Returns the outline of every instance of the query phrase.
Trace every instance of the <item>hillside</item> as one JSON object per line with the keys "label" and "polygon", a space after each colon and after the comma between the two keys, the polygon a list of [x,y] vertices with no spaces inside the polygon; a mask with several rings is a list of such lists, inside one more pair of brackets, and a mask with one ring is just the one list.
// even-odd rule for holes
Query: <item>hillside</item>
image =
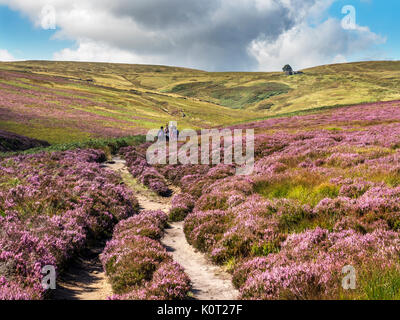
{"label": "hillside", "polygon": [[42,141],[33,139],[16,134],[0,130],[0,152],[7,152],[25,150],[32,148],[41,147],[46,147],[50,145],[46,141]]}
{"label": "hillside", "polygon": [[211,73],[197,70],[174,67],[95,63],[28,61],[26,62],[0,63],[0,127],[5,130],[33,138],[58,143],[86,140],[93,137],[113,137],[144,133],[149,129],[158,127],[172,120],[177,120],[180,127],[203,128],[221,126],[326,106],[346,105],[364,102],[385,101],[400,99],[400,62],[366,62],[323,66],[304,70],[303,75],[287,76],[281,73]]}
{"label": "hillside", "polygon": [[358,63],[341,64],[317,67],[303,70],[304,74],[292,76],[287,76],[282,73],[204,73],[197,80],[181,81],[157,89],[161,90],[199,98],[235,108],[242,108],[270,115],[307,110],[325,106],[346,105],[358,103],[397,100],[400,96],[400,62],[362,62]]}

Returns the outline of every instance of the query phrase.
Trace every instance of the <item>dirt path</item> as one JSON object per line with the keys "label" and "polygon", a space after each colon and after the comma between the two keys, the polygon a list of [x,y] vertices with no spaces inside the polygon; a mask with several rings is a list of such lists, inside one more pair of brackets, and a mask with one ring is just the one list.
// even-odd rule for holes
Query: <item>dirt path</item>
{"label": "dirt path", "polygon": [[135,196],[139,202],[141,210],[162,210],[166,212],[169,211],[170,205],[170,199],[161,197],[144,187],[139,185],[133,178],[129,172],[126,166],[126,162],[118,157],[114,157],[112,162],[105,165],[107,167],[119,173],[122,177],[127,185],[135,192]]}
{"label": "dirt path", "polygon": [[197,300],[234,300],[238,298],[238,293],[234,288],[232,284],[230,275],[217,266],[208,261],[204,255],[194,250],[194,248],[187,243],[183,230],[183,222],[178,223],[173,223],[170,228],[166,230],[166,233],[162,243],[173,256],[174,260],[184,267],[185,271],[193,282],[193,297]]}
{"label": "dirt path", "polygon": [[[214,265],[206,259],[204,255],[198,252],[191,246],[187,242],[183,230],[183,222],[179,223],[171,223],[164,236],[162,243],[173,256],[174,260],[184,267],[185,271],[192,281],[193,285],[192,295],[194,299],[201,300],[232,300],[237,299],[238,293],[234,288],[231,282],[231,277],[219,267]],[[135,194],[139,201],[141,208],[145,210],[162,210],[167,213],[170,208],[170,199],[161,198],[144,189],[140,190],[136,190]],[[108,166],[119,173],[128,180],[130,175],[123,160],[115,158],[114,163]]]}
{"label": "dirt path", "polygon": [[[174,260],[178,262],[184,269],[192,281],[193,286],[192,293],[193,298],[197,300],[233,300],[237,298],[238,292],[233,288],[229,274],[223,271],[221,268],[214,265],[187,243],[183,230],[183,222],[179,223],[171,223],[165,234],[162,243],[173,256]],[[88,250],[73,263],[57,284],[57,288],[54,298],[58,300],[103,300],[112,295],[112,290],[99,260],[99,255],[104,248],[104,244],[95,249]],[[161,210],[167,213],[170,208],[170,199],[162,198],[139,184],[133,179],[126,166],[125,161],[117,157],[103,167],[111,169],[121,174],[126,184],[132,188],[140,204],[141,210]]]}
{"label": "dirt path", "polygon": [[57,288],[53,298],[56,300],[105,300],[113,294],[111,286],[108,282],[99,258],[99,254],[103,251],[104,245],[104,244],[96,248],[85,250],[72,264],[57,282]]}

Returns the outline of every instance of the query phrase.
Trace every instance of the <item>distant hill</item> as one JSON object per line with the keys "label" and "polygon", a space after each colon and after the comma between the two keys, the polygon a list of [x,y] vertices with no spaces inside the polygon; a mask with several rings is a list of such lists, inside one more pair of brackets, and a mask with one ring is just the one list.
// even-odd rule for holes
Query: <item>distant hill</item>
{"label": "distant hill", "polygon": [[50,146],[48,142],[32,139],[27,137],[12,133],[0,130],[0,152],[4,152],[21,151],[26,150],[37,147],[43,147]]}
{"label": "distant hill", "polygon": [[400,99],[400,62],[364,62],[323,66],[303,70],[303,74],[289,76],[279,72],[268,73],[256,72],[224,72],[220,73],[174,67],[141,65],[71,62],[28,61],[24,62],[0,63],[0,129],[53,143],[87,140],[92,137],[122,136],[142,133],[165,124],[172,119],[178,121],[180,128],[190,127],[194,129],[228,125],[262,118],[324,107]]}

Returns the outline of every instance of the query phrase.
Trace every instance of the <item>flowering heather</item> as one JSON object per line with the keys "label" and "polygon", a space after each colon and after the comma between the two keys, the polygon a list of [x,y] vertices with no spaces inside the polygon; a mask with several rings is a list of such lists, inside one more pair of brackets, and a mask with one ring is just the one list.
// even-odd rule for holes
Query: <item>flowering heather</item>
{"label": "flowering heather", "polygon": [[[88,88],[79,87],[72,81],[60,77],[46,76],[34,74],[14,72],[0,70],[0,121],[12,122],[17,125],[28,126],[32,129],[36,129],[31,120],[42,125],[41,130],[54,128],[71,133],[102,137],[126,136],[130,134],[137,134],[144,131],[132,128],[132,121],[122,117],[116,117],[114,113],[122,111],[111,103],[103,102],[101,98]],[[56,142],[67,141],[61,137],[57,137]],[[131,120],[139,118],[132,115]],[[71,88],[65,91],[62,87]],[[144,119],[150,122],[151,119]],[[49,133],[56,134],[56,131]]]}
{"label": "flowering heather", "polygon": [[187,294],[190,290],[191,286],[190,281],[181,266],[174,262],[162,263],[159,268],[153,273],[153,278],[141,288],[135,289],[126,294],[120,295],[115,295],[109,298],[113,300],[183,300],[187,299]]}
{"label": "flowering heather", "polygon": [[195,205],[195,198],[189,194],[185,193],[181,193],[176,195],[172,198],[170,213],[169,216],[171,221],[183,221],[188,214],[192,211]]}
{"label": "flowering heather", "polygon": [[189,279],[180,266],[174,262],[172,258],[158,240],[162,236],[167,220],[167,215],[161,211],[146,211],[138,215],[120,223],[116,226],[113,239],[107,243],[106,247],[101,256],[101,260],[105,271],[111,282],[115,295],[110,299],[117,300],[181,300],[186,298],[191,288]]}
{"label": "flowering heather", "polygon": [[[398,297],[400,240],[400,109],[398,101],[343,108],[306,116],[268,120],[234,127],[239,129],[255,128],[255,170],[251,176],[237,177],[233,166],[173,165],[150,167],[145,158],[146,145],[123,150],[129,169],[138,180],[161,194],[168,194],[166,179],[179,186],[183,193],[173,198],[172,210],[176,209],[180,219],[185,216],[184,231],[189,243],[206,254],[216,263],[228,266],[233,274],[233,281],[244,299],[377,299]],[[2,261],[8,261],[0,265],[4,297],[39,297],[43,294],[35,287],[37,276],[36,261],[40,258],[42,263],[63,261],[88,234],[98,235],[119,219],[127,218],[126,203],[127,195],[123,195],[113,204],[108,196],[113,192],[124,194],[116,178],[107,174],[99,175],[96,162],[101,155],[81,151],[78,164],[72,161],[77,155],[68,153],[46,156],[45,166],[33,156],[3,160],[0,164],[0,213],[3,217],[1,233],[12,233],[15,237],[1,237]],[[101,259],[115,289],[114,299],[180,299],[186,297],[189,281],[158,241],[163,232],[167,215],[152,212],[121,222]],[[357,271],[357,291],[344,293],[341,286],[342,267],[352,265]],[[50,233],[57,224],[67,225],[60,233]],[[58,244],[59,249],[52,251],[47,247],[50,242]],[[48,233],[58,241],[43,237]],[[15,244],[22,236],[26,242]],[[17,261],[17,268],[10,261]]]}
{"label": "flowering heather", "polygon": [[91,238],[97,238],[110,233],[117,222],[138,212],[138,202],[130,191],[121,184],[121,179],[112,172],[101,168],[98,162],[105,160],[104,152],[92,150],[79,150],[60,153],[45,153],[3,159],[0,164],[0,297],[7,299],[42,299],[45,294],[40,282],[42,278],[41,270],[44,265],[52,265],[59,269]]}
{"label": "flowering heather", "polygon": [[299,234],[291,235],[282,245],[281,251],[276,254],[272,254],[265,258],[249,260],[245,262],[237,268],[234,274],[234,282],[240,289],[242,299],[329,299],[339,297],[341,290],[342,268],[347,265],[351,265],[359,271],[359,278],[366,277],[369,272],[368,268],[382,270],[394,267],[399,267],[398,257],[400,249],[400,238],[397,232],[377,230],[367,235],[362,235],[353,231],[344,231],[337,233],[330,233],[326,230],[318,228],[317,229]]}
{"label": "flowering heather", "polygon": [[164,212],[160,211],[148,211],[132,217],[119,223],[114,230],[114,237],[121,238],[121,239],[131,235],[145,236],[154,240],[158,240],[162,238],[165,228],[167,224],[167,216]]}
{"label": "flowering heather", "polygon": [[206,252],[212,249],[216,243],[222,236],[228,227],[228,223],[231,218],[227,212],[219,210],[218,210],[204,212],[198,211],[193,212],[185,219],[184,232],[189,243],[201,251]]}
{"label": "flowering heather", "polygon": [[148,187],[162,196],[168,196],[171,194],[171,190],[169,189],[163,176],[153,167],[148,164],[145,155],[137,151],[135,147],[122,148],[120,152],[124,155],[126,160],[128,168],[132,175],[136,178],[143,184]]}
{"label": "flowering heather", "polygon": [[[397,281],[396,274],[400,267],[395,257],[398,253],[398,237],[400,229],[400,109],[398,101],[349,107],[311,115],[268,120],[234,127],[240,129],[255,128],[255,169],[252,175],[245,177],[236,177],[229,166],[200,166],[170,165],[158,168],[158,172],[181,187],[184,193],[193,196],[196,204],[185,220],[184,230],[189,243],[201,251],[207,253],[217,264],[227,264],[234,274],[234,283],[242,291],[242,299],[291,299],[383,297],[366,294],[370,292],[388,292],[388,289],[376,290],[373,286],[380,281],[377,275],[380,267],[386,275],[389,282],[381,283],[382,288],[389,288]],[[347,296],[341,291],[341,269],[348,264],[353,265],[360,273],[360,289],[352,296]],[[391,292],[387,297],[395,297]]]}

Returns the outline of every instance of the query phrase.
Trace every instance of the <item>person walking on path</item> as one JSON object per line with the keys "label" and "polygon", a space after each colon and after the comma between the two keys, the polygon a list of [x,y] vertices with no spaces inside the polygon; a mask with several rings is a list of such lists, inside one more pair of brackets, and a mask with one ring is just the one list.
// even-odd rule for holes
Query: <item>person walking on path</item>
{"label": "person walking on path", "polygon": [[165,134],[164,127],[161,127],[157,135],[158,141],[165,141]]}
{"label": "person walking on path", "polygon": [[165,129],[165,135],[166,141],[169,141],[170,136],[170,132],[168,124],[167,125]]}
{"label": "person walking on path", "polygon": [[177,141],[178,139],[178,131],[176,125],[174,123],[171,125],[170,132],[170,140]]}

